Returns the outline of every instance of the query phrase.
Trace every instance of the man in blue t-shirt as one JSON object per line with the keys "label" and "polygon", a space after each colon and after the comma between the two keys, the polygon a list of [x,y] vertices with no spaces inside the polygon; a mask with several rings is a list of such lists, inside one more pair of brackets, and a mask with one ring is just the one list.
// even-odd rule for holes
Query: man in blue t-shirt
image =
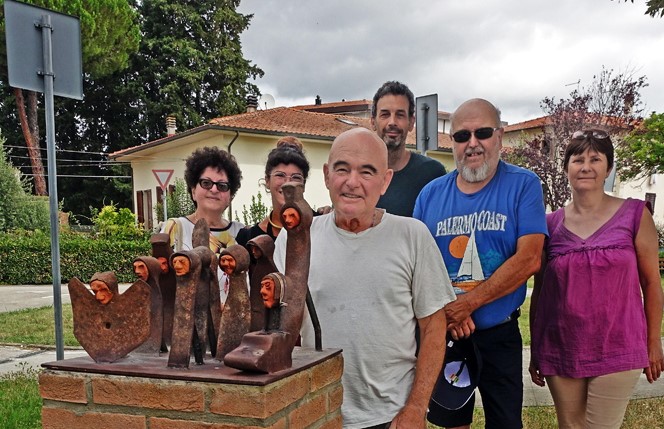
{"label": "man in blue t-shirt", "polygon": [[[417,198],[413,216],[426,224],[437,242],[457,295],[457,300],[445,306],[449,333],[454,339],[471,337],[477,345],[483,364],[478,387],[482,396],[487,428],[520,429],[523,394],[522,369],[522,342],[517,321],[520,307],[526,296],[526,281],[539,270],[544,240],[547,232],[541,184],[539,178],[531,171],[500,161],[503,133],[499,110],[486,100],[472,99],[462,104],[451,117],[451,133],[457,170],[426,185]],[[457,410],[447,410],[432,400],[428,420],[434,424],[446,427],[471,427],[474,398]]]}
{"label": "man in blue t-shirt", "polygon": [[386,209],[387,213],[411,217],[417,196],[422,188],[432,180],[446,173],[444,166],[439,162],[431,158],[407,150],[405,145],[408,133],[413,130],[415,122],[415,102],[414,95],[406,85],[396,81],[388,81],[381,86],[375,94],[373,99],[371,123],[374,130],[385,143],[388,150],[388,167],[394,171],[392,180],[387,190],[379,199],[377,207]]}

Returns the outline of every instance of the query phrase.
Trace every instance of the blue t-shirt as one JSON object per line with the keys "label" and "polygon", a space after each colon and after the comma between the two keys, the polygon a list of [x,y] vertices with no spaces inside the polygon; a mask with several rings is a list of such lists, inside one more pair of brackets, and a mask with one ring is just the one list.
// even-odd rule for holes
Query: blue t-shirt
{"label": "blue t-shirt", "polygon": [[[429,183],[421,192],[417,198],[413,216],[425,223],[436,240],[453,283],[487,279],[508,259],[516,253],[517,240],[522,236],[532,234],[547,234],[547,230],[541,182],[537,176],[531,171],[500,161],[495,175],[488,184],[478,192],[471,194],[461,193],[456,184],[458,172],[454,171]],[[526,282],[517,290],[477,309],[472,316],[477,329],[485,329],[499,324],[524,302],[526,291]]]}

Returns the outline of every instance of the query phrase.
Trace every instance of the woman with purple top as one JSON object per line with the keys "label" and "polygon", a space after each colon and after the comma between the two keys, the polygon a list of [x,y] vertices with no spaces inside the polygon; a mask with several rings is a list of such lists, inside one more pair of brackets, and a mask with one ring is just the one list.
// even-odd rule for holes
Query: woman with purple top
{"label": "woman with purple top", "polygon": [[534,383],[543,387],[547,382],[553,398],[560,428],[620,428],[627,404],[641,373],[645,373],[650,384],[658,379],[664,368],[664,360],[660,335],[664,299],[660,283],[657,234],[649,204],[641,200],[617,198],[604,193],[604,182],[613,168],[614,150],[608,134],[600,130],[583,130],[573,134],[564,156],[564,165],[572,191],[572,200],[567,206],[547,215],[547,222],[550,236],[545,245],[545,257],[532,294],[530,318],[532,345],[532,358],[529,370]]}

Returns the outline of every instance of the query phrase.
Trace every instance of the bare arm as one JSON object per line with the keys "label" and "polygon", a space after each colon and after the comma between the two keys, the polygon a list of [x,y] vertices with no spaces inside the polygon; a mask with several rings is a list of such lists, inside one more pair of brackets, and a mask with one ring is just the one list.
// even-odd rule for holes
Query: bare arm
{"label": "bare arm", "polygon": [[661,341],[661,327],[664,298],[660,281],[658,258],[658,252],[657,231],[652,217],[649,211],[644,208],[638,233],[635,239],[635,244],[640,282],[642,289],[647,328],[647,337],[649,360],[649,366],[645,370],[648,381],[651,383],[658,379],[664,369],[664,358]]}
{"label": "bare arm", "polygon": [[[534,279],[534,286],[531,298],[529,314],[529,323],[531,342],[531,350],[533,347],[533,323],[536,318],[536,314],[540,291],[542,286],[543,278],[547,262],[546,251],[542,251],[542,258],[541,267],[538,273],[535,274]],[[539,369],[538,362],[535,361],[531,354],[531,361],[529,365],[529,371],[533,383],[539,386],[545,386],[545,378],[540,374]]]}
{"label": "bare arm", "polygon": [[518,238],[516,253],[505,261],[495,272],[478,287],[467,293],[457,296],[457,300],[448,304],[445,308],[448,326],[461,323],[470,316],[473,311],[480,307],[514,291],[533,275],[539,271],[541,263],[541,256],[545,237],[544,234],[530,234]]}
{"label": "bare arm", "polygon": [[426,413],[434,386],[443,365],[446,338],[445,327],[445,311],[441,309],[431,315],[418,320],[420,331],[420,347],[414,381],[407,402],[391,423],[391,428],[413,428],[422,429],[426,428]]}

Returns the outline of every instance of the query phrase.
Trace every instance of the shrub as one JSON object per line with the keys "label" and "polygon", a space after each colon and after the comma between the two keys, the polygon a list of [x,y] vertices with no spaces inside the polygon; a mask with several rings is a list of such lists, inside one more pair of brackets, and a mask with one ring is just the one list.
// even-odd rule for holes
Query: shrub
{"label": "shrub", "polygon": [[[253,225],[263,220],[266,216],[268,212],[268,208],[263,202],[261,192],[256,195],[251,195],[251,203],[248,209],[244,204],[242,210],[242,220],[245,225]],[[235,218],[240,219],[236,211]]]}
{"label": "shrub", "polygon": [[146,237],[147,232],[141,227],[137,225],[135,215],[127,208],[123,208],[119,209],[112,203],[105,206],[100,210],[91,207],[92,219],[98,233],[100,237],[108,239],[124,240],[141,239]]}
{"label": "shrub", "polygon": [[30,186],[26,180],[16,168],[6,159],[4,147],[4,138],[0,137],[0,196],[0,231],[7,231],[17,229],[38,230],[49,230],[49,211],[48,198],[40,197],[35,197],[29,194]]}
{"label": "shrub", "polygon": [[[133,260],[138,256],[150,254],[150,245],[148,239],[125,240],[97,238],[92,240],[89,234],[67,233],[60,236],[60,253],[61,281],[66,284],[73,276],[87,282],[96,271],[114,271],[121,282],[133,282],[135,278],[133,271]],[[52,283],[50,236],[43,232],[25,232],[0,234],[0,264],[3,268],[0,272],[0,284],[47,284]]]}

